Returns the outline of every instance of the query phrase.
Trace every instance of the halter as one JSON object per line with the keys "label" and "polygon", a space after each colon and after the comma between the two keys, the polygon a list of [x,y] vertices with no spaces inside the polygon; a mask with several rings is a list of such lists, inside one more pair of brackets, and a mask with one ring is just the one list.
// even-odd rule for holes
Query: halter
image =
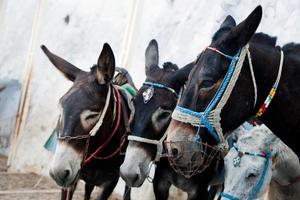
{"label": "halter", "polygon": [[[249,49],[249,45],[248,44],[239,51],[235,56],[231,56],[224,53],[216,49],[217,48],[207,47],[207,48],[220,54],[231,60],[229,68],[221,84],[213,98],[209,104],[206,108],[204,112],[197,112],[190,109],[178,106],[175,109],[172,115],[173,119],[184,123],[188,123],[194,126],[199,128],[195,137],[196,140],[201,140],[199,133],[200,127],[206,127],[211,135],[213,136],[218,143],[219,148],[224,151],[224,149],[228,146],[224,137],[223,132],[220,121],[221,121],[221,112],[226,103],[229,98],[239,76],[246,56],[247,54],[254,90],[254,102],[253,107],[255,107],[257,100],[257,88],[254,73],[251,57]],[[269,105],[272,100],[274,96],[280,80],[282,71],[284,56],[283,52],[281,50],[281,55],[278,74],[275,82],[269,94],[264,103],[259,110],[255,117],[261,116]]]}
{"label": "halter", "polygon": [[[158,140],[151,139],[145,138],[139,136],[131,135],[128,136],[128,141],[134,141],[149,144],[156,145],[157,149],[156,155],[154,161],[157,162],[159,161],[162,155],[163,151],[163,143],[167,136],[167,132],[165,132],[163,136]],[[154,88],[158,88],[163,89],[169,91],[175,95],[177,99],[178,95],[178,94],[175,89],[169,87],[159,83],[149,82],[144,82],[143,85],[146,85],[151,87],[144,91],[145,92],[150,89],[152,89],[154,93]],[[152,96],[145,97],[144,94],[143,93],[144,100],[145,105],[152,97],[153,95],[153,93],[152,92]],[[146,98],[149,98],[146,102],[145,104],[145,99]]]}
{"label": "halter", "polygon": [[[269,153],[264,152],[258,153],[249,152],[245,151],[241,151],[236,144],[235,142],[233,147],[238,153],[237,158],[236,156],[233,160],[233,163],[234,167],[239,167],[239,165],[241,161],[241,157],[244,155],[252,156],[256,157],[260,157],[265,158],[265,163],[262,174],[259,180],[255,186],[252,190],[250,194],[247,198],[247,200],[253,200],[254,198],[259,192],[264,182],[267,172],[268,169],[270,165],[270,161],[272,158],[271,153],[267,152]],[[220,193],[220,196],[226,198],[230,200],[241,200],[227,193],[222,193],[224,192]]]}
{"label": "halter", "polygon": [[[201,127],[206,127],[211,135],[213,136],[219,145],[220,149],[224,149],[227,145],[223,135],[223,133],[220,122],[221,118],[220,114],[222,109],[226,103],[231,93],[240,73],[246,54],[248,50],[248,45],[241,49],[243,50],[239,50],[237,54],[233,56],[228,55],[216,49],[217,48],[207,47],[208,49],[216,52],[231,60],[231,62],[227,72],[221,84],[213,98],[209,104],[206,108],[204,112],[197,112],[190,109],[179,106],[176,107],[172,115],[173,119],[181,122],[188,123],[198,128],[196,140],[202,139],[198,134]],[[250,63],[251,72],[253,70],[252,63]],[[255,78],[251,79],[255,81]],[[256,92],[256,87],[254,89]]]}
{"label": "halter", "polygon": [[[107,156],[101,157],[96,155],[106,147],[116,133],[119,128],[120,123],[121,119],[121,98],[120,93],[117,88],[113,85],[109,85],[104,107],[102,111],[98,113],[99,118],[97,122],[94,127],[90,130],[89,134],[85,135],[73,136],[58,136],[59,141],[60,140],[72,140],[83,139],[87,139],[86,144],[86,146],[84,156],[82,163],[82,165],[84,165],[94,159],[99,159],[101,160],[110,158],[117,154],[121,149],[123,146],[125,142],[125,137],[121,138],[121,142],[120,145],[114,152]],[[113,93],[117,102],[117,104],[115,101],[115,104],[114,109],[118,109],[114,120],[115,124],[114,128],[112,132],[109,136],[107,140],[96,149],[91,155],[87,155],[88,151],[89,143],[91,137],[95,136],[97,132],[101,127],[103,123],[103,121],[106,115],[110,101],[112,89],[113,87]]]}

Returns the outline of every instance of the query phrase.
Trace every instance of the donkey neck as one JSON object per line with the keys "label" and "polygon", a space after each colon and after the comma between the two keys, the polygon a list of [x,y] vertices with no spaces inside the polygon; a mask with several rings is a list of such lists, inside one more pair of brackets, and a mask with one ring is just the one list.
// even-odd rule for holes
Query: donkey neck
{"label": "donkey neck", "polygon": [[[297,102],[300,97],[300,88],[296,88],[297,84],[297,76],[299,76],[300,70],[300,63],[298,63],[299,67],[295,66],[295,62],[291,63],[289,55],[285,55],[283,65],[282,75],[277,90],[277,92],[275,96],[267,110],[260,119],[264,123],[273,131],[275,135],[279,137],[281,140],[292,148],[299,157],[300,151],[299,146],[297,149],[297,143],[294,138],[297,131],[300,127],[300,117],[299,119],[300,106]],[[258,93],[258,100],[254,110],[256,113],[268,95],[272,86],[275,82],[278,73],[280,60],[280,50],[274,47],[268,46],[267,47],[259,44],[250,44],[250,50],[257,83]]]}
{"label": "donkey neck", "polygon": [[298,176],[300,176],[300,165],[299,160],[296,154],[286,145],[281,141],[277,138],[275,145],[271,145],[274,146],[271,148],[276,149],[276,153],[277,155],[274,159],[275,164],[273,169],[274,177],[277,181],[289,182],[289,181]]}

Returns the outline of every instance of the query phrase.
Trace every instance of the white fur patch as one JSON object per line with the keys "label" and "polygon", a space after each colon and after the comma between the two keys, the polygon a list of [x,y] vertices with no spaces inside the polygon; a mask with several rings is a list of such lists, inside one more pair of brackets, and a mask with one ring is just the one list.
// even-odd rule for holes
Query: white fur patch
{"label": "white fur patch", "polygon": [[[54,156],[51,164],[50,171],[51,176],[52,176],[59,185],[63,185],[64,186],[69,184],[67,183],[72,183],[76,177],[81,167],[81,163],[83,158],[83,154],[77,152],[69,145],[66,142],[62,141],[58,141],[58,142]],[[61,174],[65,172],[67,170],[70,172],[68,177],[67,180],[61,180]]]}
{"label": "white fur patch", "polygon": [[147,176],[148,175],[149,165],[151,161],[151,158],[149,154],[143,149],[136,145],[132,145],[136,142],[130,142],[130,143],[127,148],[124,161],[120,168],[120,171],[122,175],[122,177],[132,177],[133,174],[138,174],[140,179],[135,181],[137,182],[131,183],[133,187],[136,187],[142,184]]}
{"label": "white fur patch", "polygon": [[[84,110],[80,115],[80,117],[81,123],[84,129],[88,129],[93,126],[95,125],[101,114],[101,112],[97,112],[89,110]],[[87,117],[92,116],[89,118]]]}

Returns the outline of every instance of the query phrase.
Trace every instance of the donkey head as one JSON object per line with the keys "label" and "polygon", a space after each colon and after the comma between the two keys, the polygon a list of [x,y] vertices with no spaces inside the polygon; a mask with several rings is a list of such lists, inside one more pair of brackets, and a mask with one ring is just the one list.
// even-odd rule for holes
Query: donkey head
{"label": "donkey head", "polygon": [[[232,60],[210,49],[205,49],[201,54],[196,65],[191,72],[185,89],[179,101],[178,106],[197,112],[203,112],[212,100],[222,82]],[[236,26],[235,20],[230,16],[227,17],[217,32],[215,33],[209,46],[218,50],[228,55],[236,55],[239,49],[247,44],[255,32],[260,22],[262,15],[262,9],[259,5],[245,20]],[[233,128],[234,123],[237,126],[245,120],[245,115],[249,114],[253,104],[249,100],[249,96],[254,96],[253,91],[248,88],[244,91],[245,87],[243,87],[243,95],[239,95],[241,92],[236,86],[233,92],[228,101],[231,101],[233,95],[235,97],[235,101],[245,102],[247,103],[233,104],[227,103],[221,113],[221,124],[224,131],[225,132]],[[203,143],[213,146],[218,143],[213,135],[209,133],[208,129],[202,126],[198,128],[187,123],[181,122],[173,119],[168,129],[168,142],[185,141],[194,141],[196,133],[198,135]],[[176,160],[182,166],[189,163],[190,159],[194,158],[193,154],[195,145],[185,145],[181,146],[173,146],[169,151],[175,152],[182,156]],[[247,86],[251,85],[251,78],[248,74],[247,77],[242,77],[243,81],[238,82],[239,86],[247,84]],[[228,112],[233,106],[236,112]],[[199,151],[201,151],[201,145],[198,145]],[[232,120],[233,116],[235,120]]]}
{"label": "donkey head", "polygon": [[[65,187],[72,185],[77,180],[86,149],[87,137],[97,122],[104,107],[109,86],[114,74],[115,68],[115,62],[112,50],[108,44],[104,44],[103,49],[99,57],[97,64],[92,67],[90,72],[83,71],[61,58],[51,52],[43,45],[41,47],[45,54],[56,68],[63,73],[66,78],[73,82],[72,86],[66,94],[60,99],[59,103],[62,110],[57,126],[59,133],[58,138],[59,138],[55,154],[51,164],[50,173],[51,177],[56,181],[58,185]],[[110,115],[106,115],[104,120],[109,120]],[[94,137],[98,137],[102,134],[98,134]]]}
{"label": "donkey head", "polygon": [[[154,40],[152,40],[147,47],[145,54],[145,67],[146,79],[145,83],[155,83],[160,84],[166,87],[162,88],[155,87],[144,84],[138,91],[134,100],[135,112],[131,125],[132,135],[142,138],[154,140],[158,141],[162,138],[170,121],[172,112],[176,105],[177,99],[177,95],[186,80],[189,72],[194,64],[191,64],[179,70],[178,70],[177,66],[169,62],[164,64],[162,69],[158,66],[159,62],[158,43]],[[157,145],[136,141],[130,141],[126,153],[125,160],[121,168],[121,175],[128,184],[135,187],[141,186],[148,174],[148,170],[150,162],[153,161],[157,153],[161,154],[161,152],[157,152]],[[144,96],[148,91],[151,92],[152,89],[152,96]],[[173,92],[169,90],[165,88],[168,88],[174,90]]]}
{"label": "donkey head", "polygon": [[[244,131],[237,134],[237,143],[230,150],[224,159],[225,169],[225,174],[224,193],[225,193],[239,199],[262,199],[270,184],[272,176],[272,166],[273,166],[271,158],[263,156],[269,153],[273,156],[275,155],[275,151],[281,147],[280,140],[264,125],[257,126],[249,131]],[[255,187],[261,182],[262,185],[253,193]],[[221,198],[225,200],[226,198]]]}

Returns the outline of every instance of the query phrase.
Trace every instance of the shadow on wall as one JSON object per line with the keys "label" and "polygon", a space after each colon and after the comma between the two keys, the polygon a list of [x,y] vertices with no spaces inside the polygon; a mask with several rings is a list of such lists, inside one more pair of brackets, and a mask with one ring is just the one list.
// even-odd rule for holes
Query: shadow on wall
{"label": "shadow on wall", "polygon": [[0,155],[8,156],[10,146],[12,137],[14,131],[15,125],[18,109],[21,93],[21,85],[18,81],[14,80],[3,80],[1,81],[0,82]]}

